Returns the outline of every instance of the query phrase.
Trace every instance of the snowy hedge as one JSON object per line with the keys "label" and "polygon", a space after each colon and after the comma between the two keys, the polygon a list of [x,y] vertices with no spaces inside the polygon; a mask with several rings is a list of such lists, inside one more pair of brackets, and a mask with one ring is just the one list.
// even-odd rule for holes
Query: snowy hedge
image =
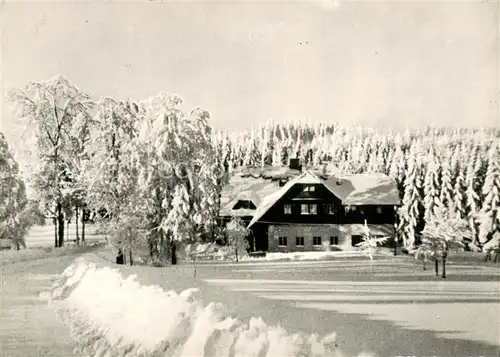
{"label": "snowy hedge", "polygon": [[124,279],[117,270],[87,262],[84,258],[78,258],[74,264],[67,268],[53,287],[50,302],[64,322],[70,326],[72,334],[82,352],[89,356],[131,356],[221,357],[226,356],[243,357],[328,356],[344,356],[335,344],[335,333],[321,338],[315,334],[291,334],[282,328],[268,325],[260,318],[252,318],[247,324],[228,315],[223,306],[213,302],[205,306],[195,297],[196,289],[188,289],[179,294],[172,291],[167,292],[156,286],[141,286],[135,276]]}

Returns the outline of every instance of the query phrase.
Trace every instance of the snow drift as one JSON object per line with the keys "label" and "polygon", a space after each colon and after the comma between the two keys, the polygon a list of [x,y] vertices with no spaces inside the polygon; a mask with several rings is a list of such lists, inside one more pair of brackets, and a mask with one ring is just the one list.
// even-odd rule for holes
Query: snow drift
{"label": "snow drift", "polygon": [[188,289],[179,294],[172,291],[165,291],[156,286],[141,286],[135,276],[124,279],[117,270],[87,262],[84,258],[80,258],[63,272],[62,276],[55,282],[51,293],[50,304],[70,327],[72,335],[79,345],[81,351],[90,356],[129,356],[222,357],[226,356],[243,357],[275,357],[298,356],[330,357],[343,355],[336,345],[334,333],[321,338],[315,334],[291,334],[281,327],[267,325],[261,318],[252,318],[247,324],[230,316],[222,305],[213,302],[205,306],[196,298],[196,289]]}

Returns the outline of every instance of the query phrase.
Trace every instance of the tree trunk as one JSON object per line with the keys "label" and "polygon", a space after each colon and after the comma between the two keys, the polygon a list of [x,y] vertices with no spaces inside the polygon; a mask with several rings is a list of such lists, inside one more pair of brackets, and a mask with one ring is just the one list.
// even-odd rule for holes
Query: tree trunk
{"label": "tree trunk", "polygon": [[133,266],[133,260],[132,249],[130,249],[129,252],[129,258],[130,266]]}
{"label": "tree trunk", "polygon": [[85,215],[83,210],[82,213],[82,245],[85,245]]}
{"label": "tree trunk", "polygon": [[75,219],[76,237],[76,242],[78,246],[80,242],[79,235],[79,229],[78,225],[79,213],[78,207],[76,207],[75,212]]}
{"label": "tree trunk", "polygon": [[439,264],[438,259],[434,259],[435,263],[435,272],[436,276],[439,276],[438,264],[438,262]]}
{"label": "tree trunk", "polygon": [[445,243],[444,246],[444,251],[442,257],[442,278],[446,278],[446,263],[449,247],[447,243]]}
{"label": "tree trunk", "polygon": [[426,264],[427,262],[424,258],[423,263],[423,270],[426,271]]}
{"label": "tree trunk", "polygon": [[70,222],[69,218],[66,222],[66,240],[68,243],[69,239],[70,223]]}
{"label": "tree trunk", "polygon": [[237,262],[238,264],[238,249],[236,246],[235,251],[236,264]]}
{"label": "tree trunk", "polygon": [[58,203],[57,208],[58,231],[58,247],[63,247],[64,245],[64,232],[65,228],[64,215],[62,211],[62,207],[61,203]]}
{"label": "tree trunk", "polygon": [[176,248],[176,244],[173,240],[171,243],[171,263],[172,265],[176,265],[177,263]]}
{"label": "tree trunk", "polygon": [[[394,256],[397,256],[397,254],[398,240],[397,235],[395,235],[394,240]],[[424,271],[425,269],[425,264],[424,266]]]}
{"label": "tree trunk", "polygon": [[54,247],[57,248],[58,246],[58,231],[57,222],[56,218],[53,218],[54,230]]}
{"label": "tree trunk", "polygon": [[154,256],[154,242],[153,233],[150,233],[148,237],[148,242],[150,258],[152,259]]}
{"label": "tree trunk", "polygon": [[490,260],[491,258],[491,251],[489,250],[487,250],[485,255],[485,259],[484,261],[486,262]]}

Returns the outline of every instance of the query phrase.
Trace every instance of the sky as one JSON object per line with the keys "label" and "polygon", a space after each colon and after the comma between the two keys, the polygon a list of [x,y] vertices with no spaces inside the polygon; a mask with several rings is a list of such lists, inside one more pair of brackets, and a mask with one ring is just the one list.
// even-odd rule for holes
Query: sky
{"label": "sky", "polygon": [[[187,108],[200,106],[210,112],[212,126],[232,130],[246,129],[269,120],[354,123],[376,127],[420,127],[428,125],[474,127],[499,126],[499,4],[493,1],[374,2],[313,1],[293,2],[153,2],[1,2],[2,24],[1,91],[23,86],[30,80],[46,80],[60,73],[97,99],[102,96],[139,100],[164,92],[180,94]],[[16,124],[12,109],[2,94],[0,132],[15,133]]]}

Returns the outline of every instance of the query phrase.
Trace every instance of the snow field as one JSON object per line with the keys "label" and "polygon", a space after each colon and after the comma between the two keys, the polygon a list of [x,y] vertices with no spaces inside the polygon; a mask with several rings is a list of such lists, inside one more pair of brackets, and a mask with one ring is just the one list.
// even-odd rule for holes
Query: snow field
{"label": "snow field", "polygon": [[100,267],[79,257],[72,266],[67,268],[53,286],[50,303],[70,329],[81,350],[89,356],[104,357],[128,356],[222,357],[226,356],[243,357],[285,357],[289,356],[334,357],[344,356],[335,343],[336,333],[321,337],[316,334],[290,333],[281,327],[268,325],[260,318],[252,318],[247,324],[231,316],[221,304],[212,302],[205,306],[196,296],[197,289],[187,289],[179,294],[173,291],[165,291],[157,286],[141,286],[135,275],[124,279],[118,270],[107,267]]}
{"label": "snow field", "polygon": [[[254,257],[250,256],[245,252],[239,253],[239,261],[244,262],[273,261],[303,261],[326,260],[333,260],[336,258],[357,257],[364,256],[364,252],[357,248],[353,248],[349,250],[335,251],[315,251],[297,252],[283,253],[279,252],[273,253],[268,253],[262,257]],[[190,244],[186,246],[181,257],[183,259],[195,258],[199,260],[213,260],[226,261],[235,259],[234,252],[231,247],[225,246],[220,246],[214,243],[204,243],[202,244]],[[377,255],[387,255],[380,251]]]}

